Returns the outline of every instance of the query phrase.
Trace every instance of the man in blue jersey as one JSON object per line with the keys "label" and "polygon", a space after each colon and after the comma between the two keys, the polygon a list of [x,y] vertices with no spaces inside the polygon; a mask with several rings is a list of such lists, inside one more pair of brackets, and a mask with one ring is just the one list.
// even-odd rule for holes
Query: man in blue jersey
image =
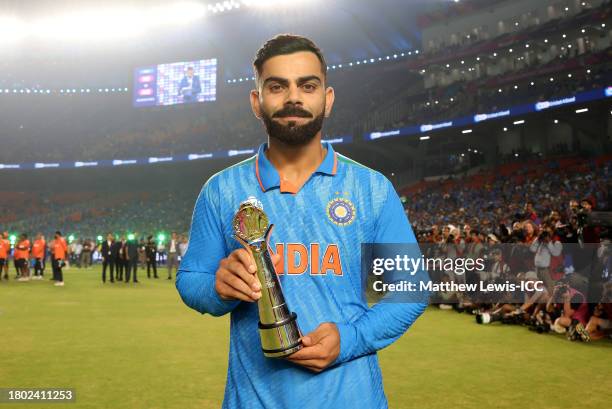
{"label": "man in blue jersey", "polygon": [[[231,313],[229,366],[223,408],[317,408],[338,407],[387,408],[376,352],[398,339],[425,309],[426,303],[379,303],[370,308],[363,297],[360,252],[362,243],[417,243],[394,188],[384,176],[335,152],[330,144],[321,142],[323,120],[331,114],[335,91],[326,84],[326,64],[320,49],[307,38],[291,35],[280,35],[263,44],[254,61],[257,88],[249,94],[253,112],[264,124],[268,137],[255,156],[226,169],[210,178],[203,187],[195,206],[188,249],[180,265],[176,285],[184,302],[193,309],[216,316]],[[274,228],[269,245],[274,252],[273,259],[289,309],[297,313],[303,348],[285,359],[264,358],[259,340],[257,300],[262,296],[252,256],[233,238],[232,218],[242,202],[250,198],[258,199]]]}

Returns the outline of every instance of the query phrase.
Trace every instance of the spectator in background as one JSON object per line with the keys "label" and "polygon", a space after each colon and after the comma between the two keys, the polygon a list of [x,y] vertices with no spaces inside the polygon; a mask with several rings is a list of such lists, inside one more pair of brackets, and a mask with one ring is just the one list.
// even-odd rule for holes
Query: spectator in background
{"label": "spectator in background", "polygon": [[174,267],[175,271],[178,267],[179,243],[178,237],[176,232],[172,232],[171,237],[168,248],[167,259],[168,280],[172,280],[172,270]]}
{"label": "spectator in background", "polygon": [[73,258],[74,262],[77,266],[77,267],[81,268],[82,265],[81,260],[81,256],[83,249],[83,244],[82,239],[79,239],[76,243],[74,247],[74,251],[75,253]]}
{"label": "spectator in background", "polygon": [[83,242],[82,247],[82,251],[80,257],[80,266],[83,268],[89,268],[91,263],[92,253],[92,244],[91,240],[87,239],[86,238]]}
{"label": "spectator in background", "polygon": [[135,238],[126,241],[125,255],[126,253],[126,261],[125,282],[129,283],[131,275],[133,278],[133,282],[138,283],[137,277],[138,261],[138,244]]}
{"label": "spectator in background", "polygon": [[[0,281],[2,280],[3,272],[6,264],[8,264],[8,260],[10,251],[10,242],[5,239],[5,234],[8,238],[8,233],[4,232],[0,237]],[[8,276],[6,275],[3,277],[8,280]]]}
{"label": "spectator in background", "polygon": [[536,222],[538,218],[537,214],[533,208],[533,203],[531,202],[527,202],[524,207],[524,219],[529,220],[533,221],[531,222]]}
{"label": "spectator in background", "polygon": [[71,265],[76,265],[76,261],[75,257],[76,253],[76,248],[77,242],[73,240],[72,242],[68,243],[68,247],[70,251],[70,253],[67,260],[65,261]]}
{"label": "spectator in background", "polygon": [[523,242],[524,243],[530,245],[535,240],[538,235],[538,229],[533,220],[529,219],[524,221],[522,225],[524,233]]}
{"label": "spectator in background", "polygon": [[160,240],[158,244],[156,249],[157,251],[157,255],[159,263],[163,263],[162,264],[166,262],[166,249],[165,244],[163,240]]}
{"label": "spectator in background", "polygon": [[123,274],[126,266],[127,256],[126,249],[127,251],[126,244],[126,240],[125,236],[121,236],[120,240],[116,242],[115,246],[117,255],[115,262],[115,279],[118,281],[123,281]]}
{"label": "spectator in background", "polygon": [[146,264],[146,243],[144,239],[145,238],[141,238],[138,249],[138,258],[139,268],[145,268]]}
{"label": "spectator in background", "polygon": [[29,261],[31,246],[30,242],[27,237],[28,234],[22,233],[16,246],[15,247],[14,256],[16,270],[21,274],[18,280],[23,282],[30,280],[29,273]]}
{"label": "spectator in background", "polygon": [[146,247],[145,251],[146,251],[147,275],[148,278],[151,278],[150,271],[152,268],[155,280],[158,278],[157,269],[157,247],[152,235],[150,235],[147,239]]}
{"label": "spectator in background", "polygon": [[62,269],[65,265],[65,261],[68,254],[68,246],[65,240],[62,236],[60,231],[56,231],[54,237],[52,248],[53,257],[52,259],[53,277],[56,282],[53,284],[56,286],[64,286],[63,274]]}
{"label": "spectator in background", "polygon": [[44,273],[46,254],[46,242],[44,237],[42,233],[38,233],[35,238],[32,248],[32,256],[35,260],[34,273],[33,279],[42,280]]}
{"label": "spectator in background", "polygon": [[114,283],[114,271],[116,260],[117,254],[116,250],[116,246],[114,242],[114,236],[108,232],[106,241],[101,244],[101,248],[100,252],[102,257],[102,280],[104,284],[106,281],[106,275],[107,267],[109,270],[109,278],[111,283]]}
{"label": "spectator in background", "polygon": [[186,236],[185,235],[181,235],[179,238],[179,256],[181,260],[185,254],[188,246],[188,241]]}

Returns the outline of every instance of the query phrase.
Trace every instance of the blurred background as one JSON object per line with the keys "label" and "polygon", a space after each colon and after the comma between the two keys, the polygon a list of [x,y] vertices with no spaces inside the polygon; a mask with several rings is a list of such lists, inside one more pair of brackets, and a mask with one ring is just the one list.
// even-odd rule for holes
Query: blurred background
{"label": "blurred background", "polygon": [[[612,129],[610,74],[611,2],[598,0],[484,1],[305,1],[279,1],[174,2],[4,1],[0,4],[0,164],[0,226],[12,234],[62,231],[75,237],[93,239],[107,231],[146,234],[174,231],[188,233],[192,206],[202,184],[216,171],[249,156],[266,137],[263,127],[250,111],[248,93],[254,85],[251,61],[260,44],[277,33],[290,32],[309,36],[324,50],[329,66],[329,84],[335,88],[337,99],[332,117],[324,124],[325,138],[337,144],[336,150],[386,174],[405,198],[410,220],[418,231],[430,229],[432,225],[474,223],[492,234],[501,220],[509,223],[527,199],[534,202],[536,212],[566,211],[570,198],[593,197],[596,209],[609,206],[607,185]],[[180,95],[180,81],[194,65],[201,92],[197,98]]]}

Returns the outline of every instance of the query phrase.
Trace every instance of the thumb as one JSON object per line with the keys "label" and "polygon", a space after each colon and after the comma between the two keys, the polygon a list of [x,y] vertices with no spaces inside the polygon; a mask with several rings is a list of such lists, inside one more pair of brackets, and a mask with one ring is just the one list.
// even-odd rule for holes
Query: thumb
{"label": "thumb", "polygon": [[301,337],[301,341],[304,347],[305,345],[306,347],[314,345],[314,343],[312,337],[308,335]]}
{"label": "thumb", "polygon": [[321,324],[313,331],[306,335],[307,336],[302,337],[302,343],[306,346],[310,346],[314,345],[319,342],[322,337],[324,336],[324,332],[320,332],[325,328]]}

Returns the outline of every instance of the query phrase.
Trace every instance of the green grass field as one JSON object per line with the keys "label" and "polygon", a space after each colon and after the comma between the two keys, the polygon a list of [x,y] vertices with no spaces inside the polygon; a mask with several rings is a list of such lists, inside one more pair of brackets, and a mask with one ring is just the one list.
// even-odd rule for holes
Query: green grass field
{"label": "green grass field", "polygon": [[[181,408],[219,408],[222,400],[227,366],[229,319],[203,316],[183,304],[172,282],[165,279],[150,280],[140,271],[140,284],[101,284],[99,266],[91,270],[69,269],[65,275],[66,287],[53,287],[49,280],[21,283],[13,280],[0,282],[0,387],[70,387],[76,390],[76,403],[50,405],[54,408]],[[612,386],[612,342],[576,344],[554,335],[537,335],[524,328],[498,325],[477,326],[472,316],[430,308],[401,340],[379,353],[386,391],[391,408],[601,408],[610,407]],[[0,408],[42,408],[50,404],[0,404]]]}

